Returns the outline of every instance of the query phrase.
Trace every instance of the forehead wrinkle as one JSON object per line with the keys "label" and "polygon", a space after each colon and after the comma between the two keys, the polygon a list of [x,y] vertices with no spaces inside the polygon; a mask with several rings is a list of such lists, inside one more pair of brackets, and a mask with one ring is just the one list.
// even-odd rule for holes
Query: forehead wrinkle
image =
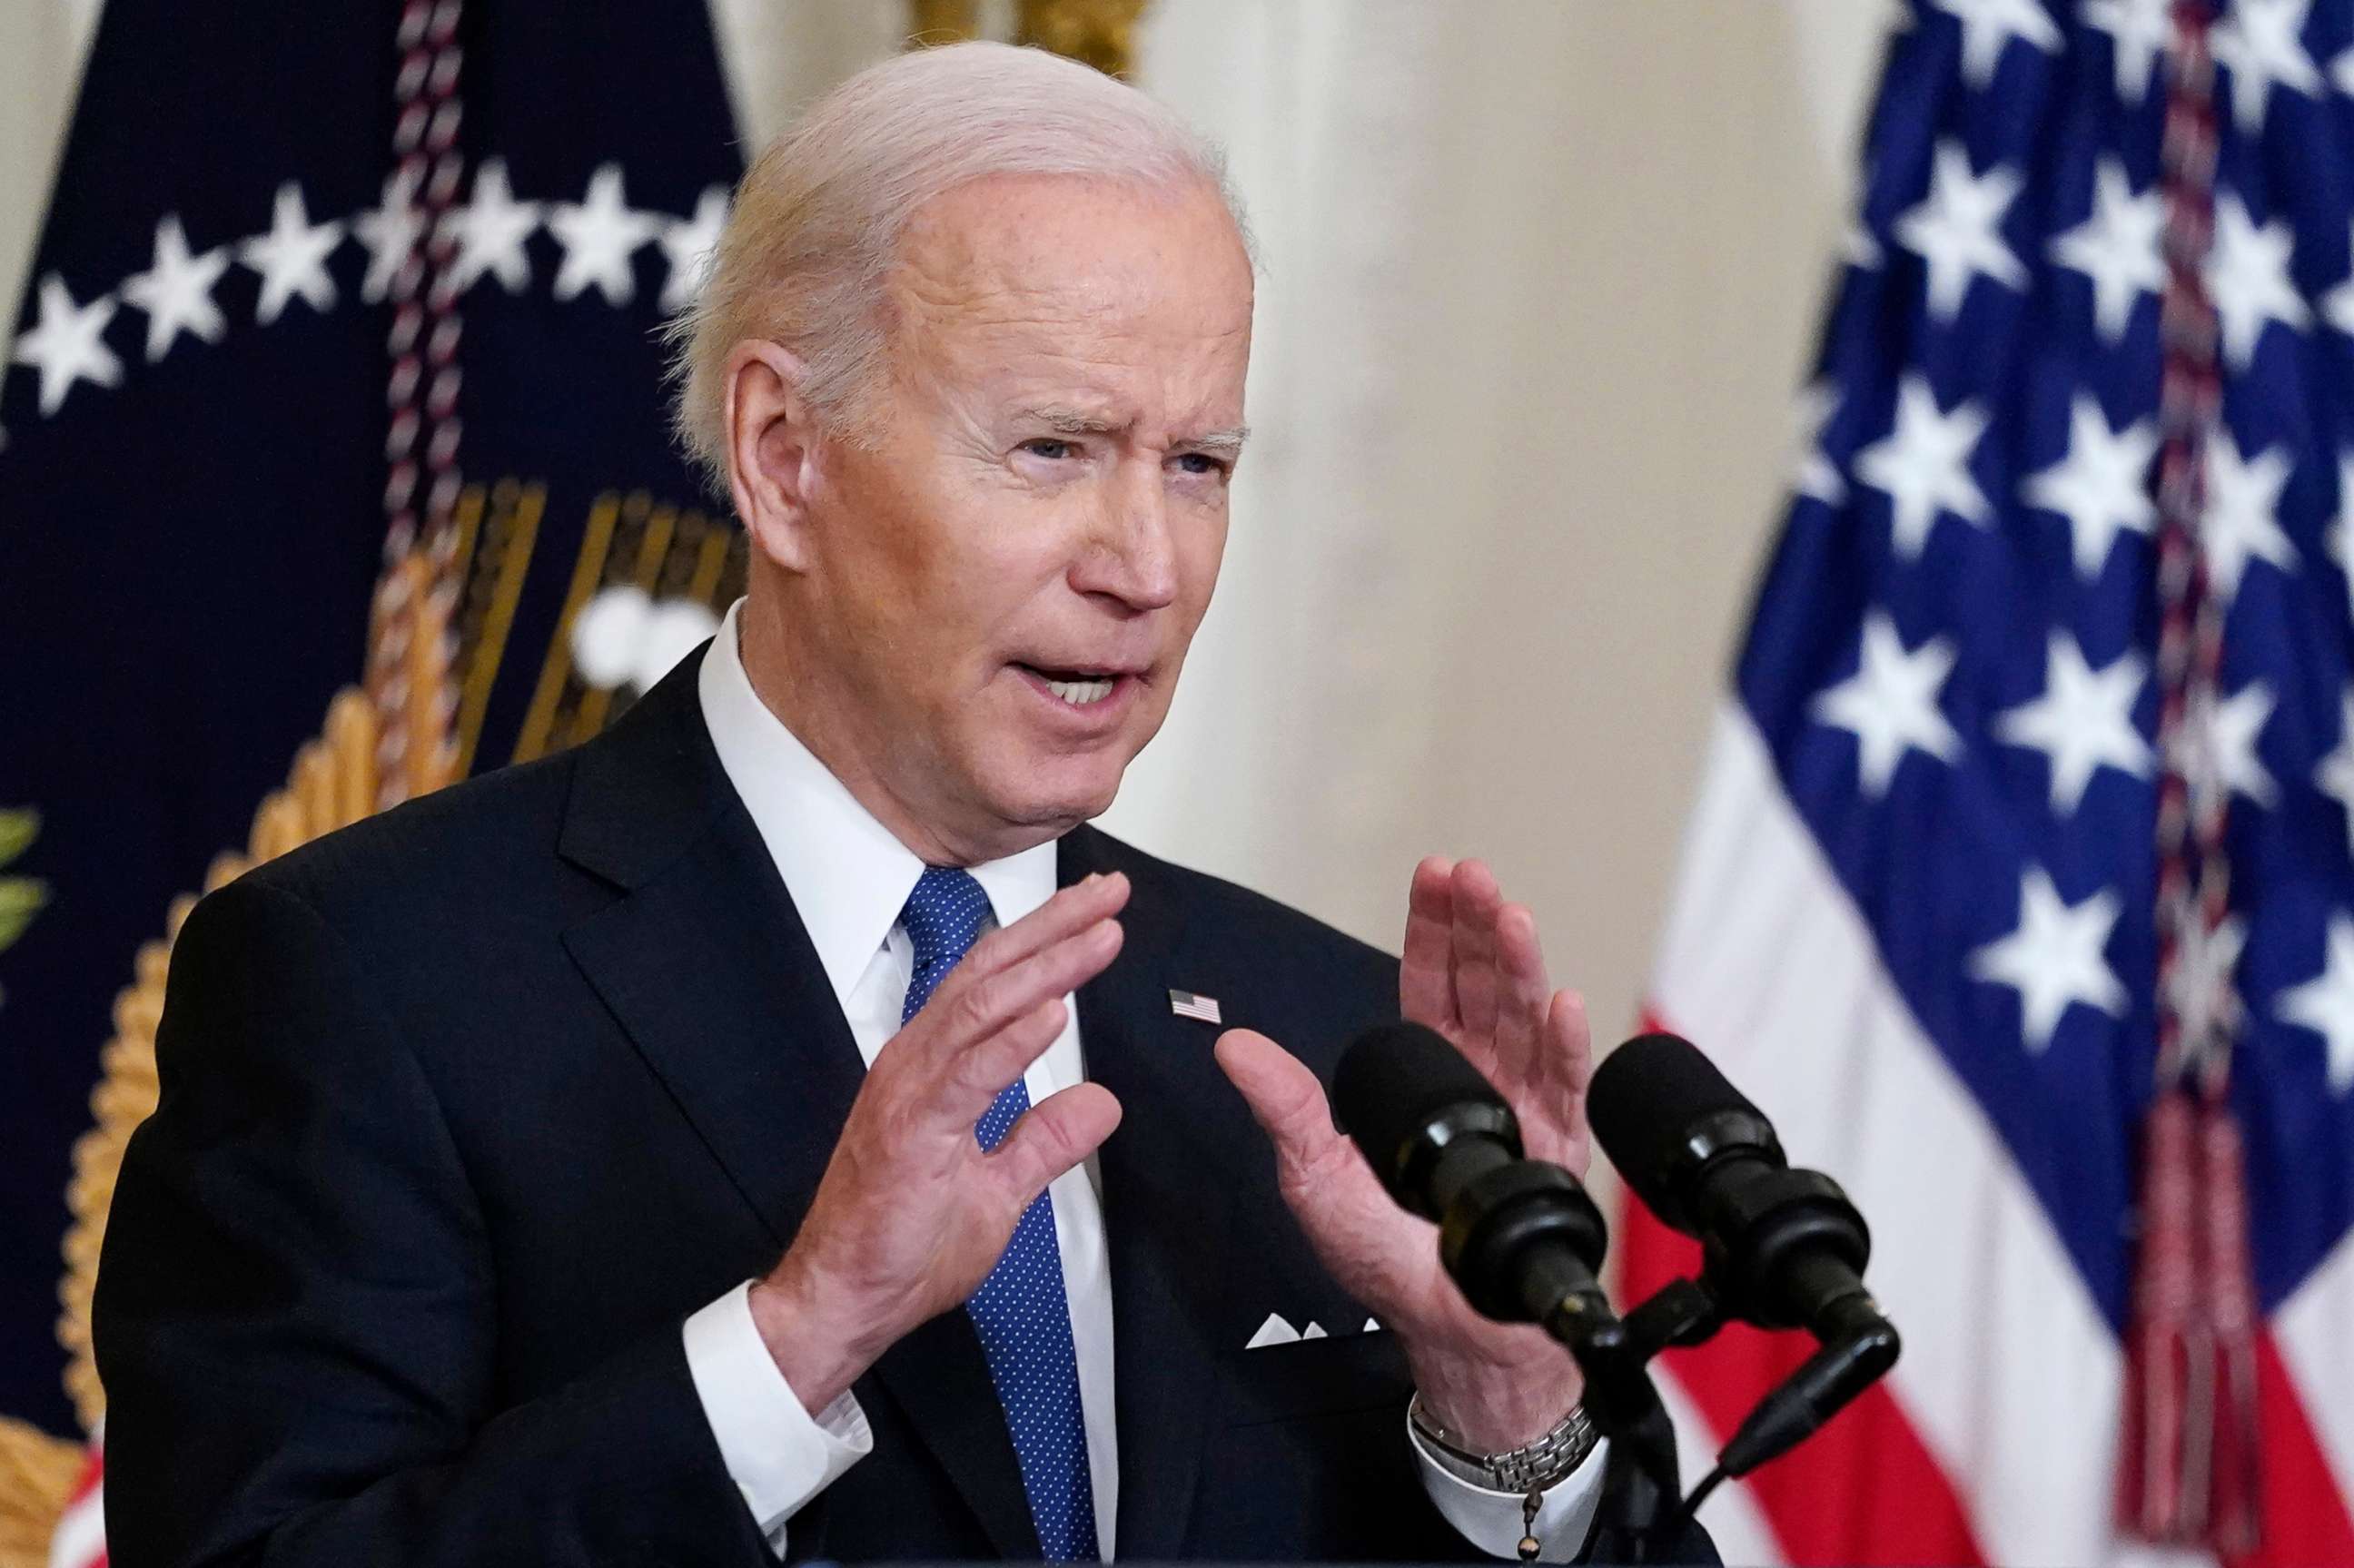
{"label": "forehead wrinkle", "polygon": [[1125,266],[1113,270],[1041,275],[1032,256],[985,242],[983,235],[960,227],[941,224],[928,237],[936,242],[906,244],[890,270],[886,289],[900,314],[938,329],[1066,329],[1083,323],[1109,336],[1135,331],[1128,320],[1157,291]]}
{"label": "forehead wrinkle", "polygon": [[[968,243],[910,248],[893,270],[887,289],[899,327],[927,330],[942,342],[992,355],[1002,351],[994,339],[1012,336],[1030,350],[1075,358],[1090,358],[1089,346],[1164,338],[1188,352],[1250,336],[1252,299],[1247,290],[1237,302],[1240,319],[1173,324],[1150,319],[1171,302],[1146,280],[1118,276],[1065,277],[1041,281],[1026,269]],[[941,238],[969,242],[969,235],[949,233]]]}
{"label": "forehead wrinkle", "polygon": [[1166,371],[1201,350],[1182,337],[1156,355],[1154,336],[1125,329],[1125,323],[1065,316],[974,313],[939,313],[916,323],[903,323],[897,344],[918,350],[939,372],[977,389],[1027,382],[1034,389],[1020,404],[1024,411],[1050,411],[1091,418],[1130,399],[1112,386],[1097,385],[1107,376],[1113,385],[1130,382],[1141,367]]}
{"label": "forehead wrinkle", "polygon": [[[968,418],[995,422],[984,410],[995,403],[999,418],[1048,414],[1059,434],[1133,431],[1171,394],[1191,404],[1204,376],[1223,379],[1219,367],[1228,355],[1248,352],[1252,291],[1246,281],[1236,298],[1216,297],[1182,287],[1172,295],[1166,277],[1117,263],[1106,270],[1038,270],[1039,255],[1019,234],[1010,238],[990,219],[959,223],[943,208],[907,237],[885,287],[893,320],[888,351],[895,378],[963,408]],[[1241,412],[1221,397],[1178,418],[1151,418],[1156,428],[1181,432]],[[1239,444],[1229,428],[1204,450],[1229,451]]]}

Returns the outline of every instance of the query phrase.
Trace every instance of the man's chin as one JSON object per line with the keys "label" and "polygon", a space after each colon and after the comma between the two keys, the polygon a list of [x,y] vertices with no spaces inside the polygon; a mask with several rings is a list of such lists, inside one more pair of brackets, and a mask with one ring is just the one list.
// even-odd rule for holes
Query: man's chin
{"label": "man's chin", "polygon": [[1124,768],[1108,768],[1098,762],[1085,768],[1073,768],[1073,758],[1044,760],[1021,779],[1007,780],[1008,788],[999,794],[1000,811],[1008,821],[1057,835],[1108,811],[1116,798]]}

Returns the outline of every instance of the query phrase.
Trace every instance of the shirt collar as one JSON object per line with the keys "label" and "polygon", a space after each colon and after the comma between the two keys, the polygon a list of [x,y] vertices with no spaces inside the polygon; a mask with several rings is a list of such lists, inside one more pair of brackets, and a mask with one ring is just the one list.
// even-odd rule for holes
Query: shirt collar
{"label": "shirt collar", "polygon": [[[738,642],[741,599],[731,606],[698,671],[699,702],[723,770],[746,806],[808,932],[836,998],[845,1000],[886,939],[924,868],[923,863],[873,816],[758,697],[741,662]],[[998,924],[1011,924],[1043,905],[1056,890],[1055,844],[1050,841],[1013,855],[969,868],[986,894]]]}

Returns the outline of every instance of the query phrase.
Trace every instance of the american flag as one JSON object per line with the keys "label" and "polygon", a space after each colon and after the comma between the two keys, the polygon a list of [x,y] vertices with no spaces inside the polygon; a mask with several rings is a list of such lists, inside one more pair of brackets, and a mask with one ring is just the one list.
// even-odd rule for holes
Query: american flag
{"label": "american flag", "polygon": [[1214,1024],[1223,1022],[1220,1005],[1216,999],[1182,991],[1172,989],[1168,993],[1173,1015]]}
{"label": "american flag", "polygon": [[[1721,1494],[1706,1512],[1729,1561],[2095,1563],[2164,1554],[2254,1563],[2354,1562],[2354,0],[1922,0],[1892,44],[1816,371],[1795,490],[1716,733],[1651,993],[1656,1022],[1699,1039],[1776,1120],[1794,1158],[1838,1175],[1873,1223],[1872,1284],[1906,1339],[1893,1376],[1797,1453]],[[1691,1474],[1807,1346],[1737,1330],[1668,1363]],[[1621,1248],[1632,1293],[1692,1266],[1689,1247],[1636,1211]]]}

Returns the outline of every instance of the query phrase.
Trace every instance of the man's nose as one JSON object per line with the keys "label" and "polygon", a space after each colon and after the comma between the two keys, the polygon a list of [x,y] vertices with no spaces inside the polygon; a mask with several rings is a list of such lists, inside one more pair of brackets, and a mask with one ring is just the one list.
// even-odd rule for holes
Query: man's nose
{"label": "man's nose", "polygon": [[1147,460],[1121,465],[1124,471],[1106,497],[1095,535],[1074,572],[1074,585],[1083,592],[1106,596],[1138,612],[1163,608],[1173,602],[1177,592],[1174,542],[1172,532],[1172,511],[1157,461]]}

